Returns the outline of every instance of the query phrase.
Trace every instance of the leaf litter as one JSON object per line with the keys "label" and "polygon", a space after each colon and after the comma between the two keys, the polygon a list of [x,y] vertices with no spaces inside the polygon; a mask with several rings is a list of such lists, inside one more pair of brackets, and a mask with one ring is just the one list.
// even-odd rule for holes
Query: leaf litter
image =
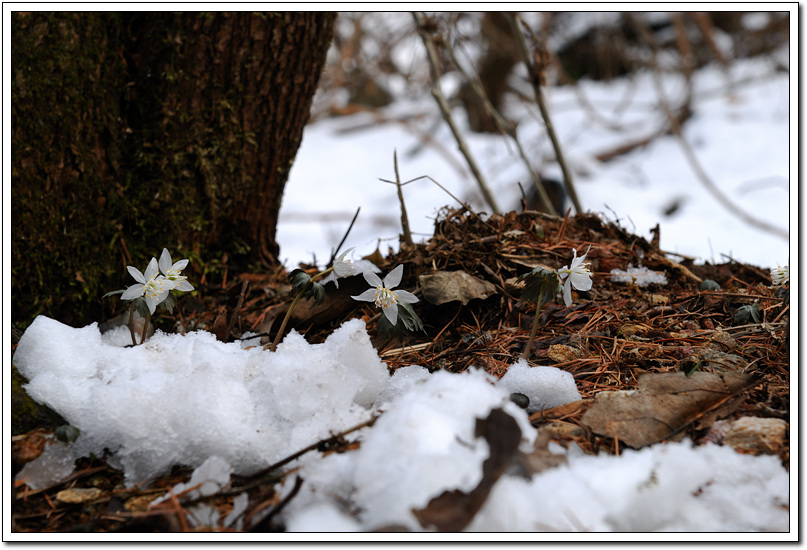
{"label": "leaf litter", "polygon": [[[779,424],[758,429],[744,425],[751,419],[789,421],[789,308],[771,287],[764,268],[736,263],[695,265],[691,259],[665,254],[656,239],[651,243],[594,214],[558,217],[527,210],[482,218],[464,208],[445,208],[438,215],[433,236],[426,244],[403,245],[398,253],[368,257],[385,272],[403,263],[405,276],[400,285],[426,299],[417,304],[425,329],[403,339],[376,335],[372,342],[392,372],[411,365],[456,372],[479,368],[500,379],[526,346],[534,315],[534,305],[521,301],[518,277],[541,265],[552,269],[568,264],[571,249],[587,249],[595,280],[591,291],[578,293],[568,309],[558,296],[543,306],[529,364],[555,366],[573,375],[582,400],[530,414],[530,423],[540,431],[534,454],[528,456],[514,450],[505,420],[495,413],[477,422],[477,436],[487,440],[491,450],[480,483],[472,491],[446,491],[415,513],[422,524],[451,532],[467,526],[504,469],[515,466],[532,473],[564,463],[546,451],[547,443],[577,447],[586,454],[609,453],[689,437],[698,445],[707,441],[729,443],[732,423],[743,422],[734,429],[738,452],[774,454],[789,469],[788,431]],[[201,524],[189,517],[188,507],[201,499],[215,517],[226,518],[237,505],[239,514],[218,531],[282,530],[283,525],[273,521],[297,492],[281,493],[279,486],[295,469],[271,468],[252,478],[233,477],[228,487],[192,500],[169,489],[190,479],[192,471],[178,464],[171,473],[142,487],[123,488],[121,472],[107,465],[104,457],[78,458],[76,471],[66,480],[36,492],[19,483],[15,485],[14,524],[17,531],[199,531]],[[270,341],[292,298],[284,273],[250,273],[200,285],[198,296],[181,305],[172,317],[176,331],[208,330],[224,341],[260,336],[262,344]],[[344,279],[338,290],[329,285],[322,305],[302,304],[290,324],[313,343],[320,342],[345,320],[359,316],[366,321],[373,335],[379,312],[348,297],[365,283],[358,277]],[[610,274],[636,264],[665,277],[668,284],[646,287],[613,281]],[[12,440],[15,472],[44,448],[42,429]],[[347,453],[362,445],[348,430],[300,452]],[[78,484],[98,488],[89,501],[76,503],[55,497]],[[738,311],[755,305],[760,322],[734,323]],[[722,290],[700,290],[703,280],[713,280]],[[143,503],[163,497],[161,505],[145,508]],[[301,269],[314,273],[315,266],[301,265]]]}

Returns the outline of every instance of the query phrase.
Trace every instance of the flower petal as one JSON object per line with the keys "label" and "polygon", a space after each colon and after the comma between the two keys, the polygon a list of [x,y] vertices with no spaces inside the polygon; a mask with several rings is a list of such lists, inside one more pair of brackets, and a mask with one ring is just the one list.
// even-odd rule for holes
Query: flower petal
{"label": "flower petal", "polygon": [[384,284],[385,288],[390,289],[394,288],[399,285],[402,279],[403,267],[402,263],[387,275],[384,280]]}
{"label": "flower petal", "polygon": [[[350,296],[355,300],[359,301],[363,301],[374,302],[375,300],[375,290],[376,289],[372,288],[365,291],[361,294],[356,296]],[[380,279],[379,282],[380,284]]]}
{"label": "flower petal", "polygon": [[175,287],[176,290],[183,291],[190,291],[194,290],[194,288],[191,283],[190,283],[186,280],[182,280],[184,281],[179,282]]}
{"label": "flower petal", "polygon": [[159,265],[160,271],[167,275],[169,269],[171,269],[172,264],[172,260],[169,252],[164,248],[161,254],[159,261]]}
{"label": "flower petal", "polygon": [[390,322],[393,326],[397,324],[398,310],[398,305],[391,305],[393,306],[384,307],[382,308],[384,313],[386,317]]}
{"label": "flower petal", "polygon": [[571,283],[577,290],[586,291],[590,290],[592,286],[592,281],[590,276],[586,273],[572,272],[569,278],[571,281]]}
{"label": "flower petal", "polygon": [[382,286],[382,282],[380,278],[374,273],[369,271],[364,271],[363,275],[365,279],[368,284],[375,288]]}
{"label": "flower petal", "polygon": [[410,304],[415,303],[419,301],[417,297],[413,294],[405,290],[396,290],[392,293],[396,295],[399,302],[404,303]]}
{"label": "flower petal", "polygon": [[159,273],[159,269],[157,261],[155,258],[152,258],[144,274],[145,279],[144,282],[146,282],[155,277]]}
{"label": "flower petal", "polygon": [[147,282],[143,274],[136,268],[132,266],[127,266],[127,269],[134,279],[139,282],[143,284]]}
{"label": "flower petal", "polygon": [[145,300],[150,312],[153,315],[157,305],[162,301],[159,297],[146,297]]}
{"label": "flower petal", "polygon": [[352,251],[356,247],[352,247],[347,249],[339,256],[338,255],[338,260],[343,261],[346,255]]}
{"label": "flower petal", "polygon": [[131,285],[122,295],[120,300],[126,300],[126,301],[135,299],[143,295],[144,289],[144,285],[142,284]]}
{"label": "flower petal", "polygon": [[566,307],[568,307],[572,304],[571,289],[571,277],[569,277],[563,285],[563,296]]}
{"label": "flower petal", "polygon": [[345,256],[355,248],[351,247],[345,251],[337,258],[333,261],[333,273],[338,277],[345,277],[350,276],[356,273],[354,262],[350,259],[346,259]]}
{"label": "flower petal", "polygon": [[183,259],[179,261],[178,261],[172,265],[170,269],[173,271],[178,272],[184,269],[188,265],[189,261],[188,259]]}

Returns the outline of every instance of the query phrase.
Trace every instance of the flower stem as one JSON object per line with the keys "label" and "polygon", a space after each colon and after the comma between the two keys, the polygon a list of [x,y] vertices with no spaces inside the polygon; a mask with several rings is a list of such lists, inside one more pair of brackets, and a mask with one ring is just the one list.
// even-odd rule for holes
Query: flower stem
{"label": "flower stem", "polygon": [[136,346],[137,344],[134,327],[134,304],[132,301],[130,304],[130,309],[129,320],[128,324],[133,344]]}
{"label": "flower stem", "polygon": [[536,335],[538,326],[541,306],[543,304],[546,291],[547,290],[543,289],[539,297],[536,307],[535,317],[532,328],[529,340],[522,355],[522,359],[528,360],[531,351],[532,345]]}
{"label": "flower stem", "polygon": [[147,337],[147,333],[151,317],[151,313],[147,313],[144,322],[143,330],[141,336],[141,345],[144,343]]}
{"label": "flower stem", "polygon": [[270,344],[264,345],[263,349],[268,349],[274,352],[279,344],[286,326],[295,307],[308,288],[311,286],[316,279],[320,278],[333,270],[333,266],[311,277],[304,287],[300,290],[287,311],[276,336],[275,340]]}

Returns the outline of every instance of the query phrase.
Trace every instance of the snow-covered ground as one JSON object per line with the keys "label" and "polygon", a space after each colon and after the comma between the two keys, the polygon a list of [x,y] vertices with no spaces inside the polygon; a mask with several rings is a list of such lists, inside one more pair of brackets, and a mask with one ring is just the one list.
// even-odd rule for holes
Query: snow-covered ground
{"label": "snow-covered ground", "polygon": [[[207,331],[174,336],[159,332],[142,346],[124,348],[130,337],[125,327],[101,335],[95,324],[77,330],[40,315],[25,332],[13,362],[30,382],[25,388],[34,399],[48,404],[82,432],[75,444],[50,446],[40,458],[26,465],[17,477],[34,489],[52,485],[71,473],[75,457],[112,450],[111,465],[123,468],[128,486],[168,472],[175,463],[196,468],[190,482],[174,488],[176,493],[201,483],[200,494],[213,494],[230,482],[230,474],[252,474],[310,445],[380,415],[374,424],[348,436],[362,440],[358,450],[324,455],[314,450],[288,466],[300,468],[286,478],[280,494],[288,496],[297,477],[304,479],[300,490],[281,515],[287,529],[293,532],[373,531],[385,528],[424,530],[411,510],[421,509],[446,490],[472,491],[482,480],[482,465],[491,453],[487,439],[475,436],[476,425],[497,408],[516,421],[522,452],[530,453],[537,435],[526,414],[508,398],[515,391],[531,396],[531,406],[540,409],[580,399],[573,376],[554,367],[531,367],[517,360],[499,382],[481,370],[430,373],[421,366],[403,367],[390,377],[359,318],[347,322],[321,344],[309,345],[299,333],[291,332],[274,353],[248,343],[220,343]],[[549,451],[566,457],[567,463],[531,476],[511,470],[501,476],[466,530],[473,533],[510,532],[525,540],[565,540],[586,532],[766,532],[742,535],[742,540],[771,540],[792,529],[791,512],[797,517],[797,500],[790,497],[790,477],[776,456],[749,456],[715,444],[694,447],[686,441],[657,445],[615,456],[586,456],[579,447],[550,444]],[[235,511],[224,517],[206,503],[188,506],[191,525],[241,528],[248,499],[240,494],[234,502]],[[391,540],[389,535],[368,534],[365,539]]]}
{"label": "snow-covered ground", "polygon": [[[607,83],[583,81],[578,86],[551,87],[546,90],[550,113],[573,173],[582,208],[618,222],[633,233],[649,238],[651,227],[661,224],[661,250],[695,257],[700,262],[724,263],[730,258],[767,268],[791,262],[788,235],[791,222],[796,222],[796,125],[790,123],[796,94],[789,73],[777,71],[775,62],[790,67],[788,49],[770,57],[733,61],[727,70],[713,64],[693,74],[693,116],[684,124],[684,134],[706,175],[737,209],[773,228],[769,232],[754,226],[731,212],[706,189],[673,135],[656,138],[648,145],[602,164],[594,159],[595,155],[658,131],[665,121],[650,71]],[[397,150],[401,181],[428,175],[479,210],[489,212],[445,122],[431,96],[410,97],[401,89],[394,104],[377,112],[317,120],[306,128],[284,195],[277,237],[287,268],[316,258],[324,264],[344,233],[358,206],[362,210],[345,246],[355,246],[360,254],[369,254],[380,244],[382,253],[397,248],[401,231],[400,210],[395,187],[378,179],[394,180],[393,153]],[[531,182],[509,137],[463,133],[502,210],[518,209],[521,195],[517,182],[528,188]],[[509,105],[507,115],[519,121],[519,137],[541,174],[559,179],[561,175],[536,106]],[[403,188],[411,228],[424,240],[432,234],[434,217],[442,206],[459,206],[451,197],[425,178]],[[680,104],[685,89],[680,73],[663,75],[664,95],[673,106]],[[419,38],[405,48],[412,66],[426,63]],[[443,93],[449,97],[459,84],[454,73],[442,80]],[[463,111],[458,106],[453,112],[461,127],[466,127]],[[412,18],[407,14],[386,14],[390,17]],[[431,134],[432,140],[424,145],[422,136]],[[663,214],[677,205],[674,214]]]}

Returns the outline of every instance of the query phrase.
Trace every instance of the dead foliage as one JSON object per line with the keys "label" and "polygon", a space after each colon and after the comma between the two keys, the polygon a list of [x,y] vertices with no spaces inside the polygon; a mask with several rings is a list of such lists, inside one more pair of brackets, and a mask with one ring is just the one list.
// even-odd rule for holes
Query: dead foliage
{"label": "dead foliage", "polygon": [[[370,257],[385,273],[402,263],[405,267],[401,287],[420,294],[421,300],[415,307],[426,328],[402,341],[374,337],[374,344],[391,371],[412,364],[458,372],[479,367],[500,378],[519,357],[528,339],[535,311],[533,303],[521,303],[517,277],[540,265],[555,269],[570,263],[573,247],[581,254],[588,248],[594,283],[591,291],[576,294],[569,309],[559,297],[543,306],[530,364],[555,366],[573,374],[583,401],[534,413],[529,418],[542,436],[532,456],[515,455],[508,441],[495,443],[502,452],[485,463],[484,481],[472,493],[449,492],[433,500],[418,516],[423,523],[450,530],[468,524],[495,480],[509,464],[531,474],[559,464],[545,449],[549,440],[564,446],[576,444],[586,453],[619,453],[628,446],[638,447],[654,442],[689,436],[694,442],[720,441],[727,432],[723,424],[744,417],[776,418],[789,422],[789,308],[771,287],[766,269],[736,263],[696,265],[687,259],[675,263],[658,246],[664,240],[657,227],[651,242],[592,214],[561,218],[530,211],[513,212],[484,219],[464,209],[444,209],[435,223],[434,235],[427,243],[404,247],[397,253]],[[170,488],[189,479],[190,471],[178,467],[171,474],[131,489],[124,489],[121,472],[108,467],[102,458],[78,459],[76,472],[69,479],[45,490],[33,491],[18,486],[13,510],[17,531],[200,531],[190,516],[188,498],[176,494],[156,507],[147,506],[154,498],[168,494]],[[292,298],[283,274],[244,273],[219,282],[207,280],[194,299],[182,300],[173,320],[178,330],[211,329],[222,340],[234,340],[248,331],[263,332],[269,342]],[[243,514],[243,530],[283,530],[277,514],[296,492],[279,497],[278,483],[304,484],[280,464],[249,480],[233,476],[229,487],[204,500],[224,517],[233,509],[234,498],[245,491],[250,502]],[[289,324],[313,342],[321,341],[347,319],[362,316],[375,336],[378,312],[373,305],[349,299],[366,285],[360,276],[343,280],[338,290],[329,283],[325,302],[317,308],[302,307]],[[626,268],[630,262],[664,274],[669,282],[665,286],[615,283],[609,271]],[[778,440],[761,447],[744,442],[739,451],[776,453],[787,468],[790,450],[785,430],[775,427]],[[361,442],[348,432],[311,446],[306,452],[352,452]],[[735,325],[737,309],[757,303],[760,322]],[[20,462],[29,461],[43,434],[37,432],[13,454]],[[491,440],[491,427],[502,419],[480,419],[476,435]],[[419,281],[438,281],[437,288],[450,287],[448,293],[421,292]],[[708,278],[720,284],[720,290],[700,290],[700,283]],[[64,493],[68,489],[91,489],[101,491]],[[739,434],[754,434],[743,426]]]}

